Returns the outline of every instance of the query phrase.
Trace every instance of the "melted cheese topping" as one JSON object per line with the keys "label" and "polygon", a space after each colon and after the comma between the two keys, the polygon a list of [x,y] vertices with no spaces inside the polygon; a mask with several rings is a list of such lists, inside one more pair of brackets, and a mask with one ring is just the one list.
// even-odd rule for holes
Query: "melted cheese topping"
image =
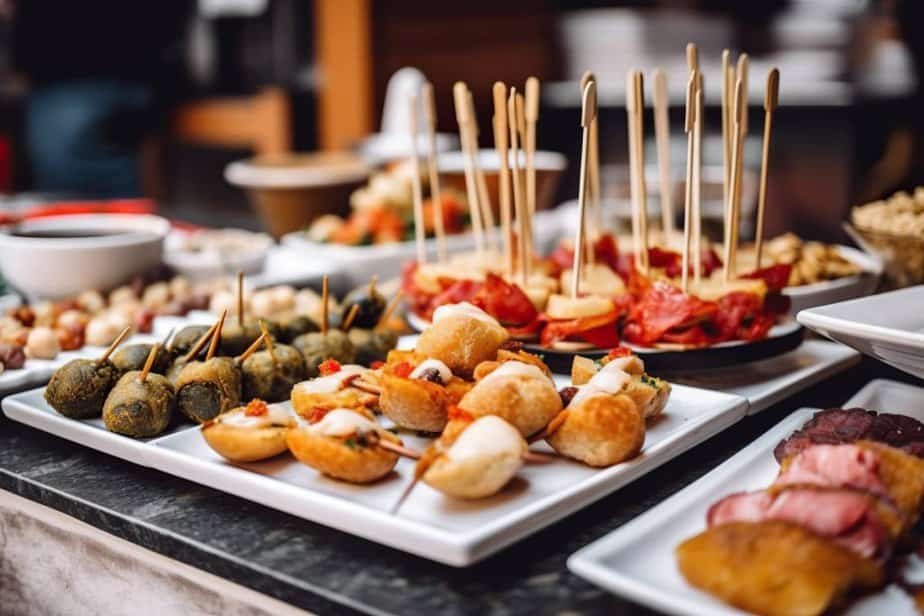
{"label": "melted cheese topping", "polygon": [[621,368],[622,362],[613,361],[607,364],[596,374],[591,379],[588,383],[580,387],[578,392],[573,398],[569,406],[574,405],[594,395],[603,394],[613,395],[621,392],[629,381],[633,380],[631,375]]}
{"label": "melted cheese topping", "polygon": [[638,357],[634,355],[629,355],[615,358],[606,364],[606,367],[613,366],[630,374],[637,375],[644,373],[644,362]]}
{"label": "melted cheese topping", "polygon": [[520,457],[524,452],[524,442],[518,430],[502,419],[496,416],[488,415],[478,419],[465,429],[447,451],[446,455],[449,459],[459,462],[472,459],[509,455]]}
{"label": "melted cheese topping", "polygon": [[433,314],[432,323],[436,324],[442,320],[455,316],[478,320],[500,326],[499,322],[487,313],[479,308],[468,302],[463,302],[455,304],[448,304],[437,307]]}
{"label": "melted cheese topping", "polygon": [[278,405],[267,405],[267,413],[260,415],[247,415],[244,408],[239,408],[228,412],[220,416],[218,420],[222,424],[245,429],[256,429],[269,427],[273,425],[288,425],[292,416],[286,408]]}
{"label": "melted cheese topping", "polygon": [[353,376],[364,372],[368,369],[358,365],[345,365],[337,372],[332,374],[296,384],[295,387],[307,394],[320,394],[335,393],[343,388],[344,381]]}
{"label": "melted cheese topping", "polygon": [[307,429],[328,437],[347,437],[360,432],[377,431],[381,428],[374,422],[351,409],[339,408],[330,411],[318,422],[307,427]]}
{"label": "melted cheese topping", "polygon": [[448,383],[452,377],[452,373],[448,366],[442,361],[435,359],[427,359],[420,364],[410,373],[409,378],[414,379],[419,379],[426,372],[434,369],[438,371],[441,382],[444,384]]}
{"label": "melted cheese topping", "polygon": [[480,381],[483,383],[507,376],[523,376],[531,378],[536,378],[548,380],[549,377],[540,369],[534,365],[518,361],[506,361]]}

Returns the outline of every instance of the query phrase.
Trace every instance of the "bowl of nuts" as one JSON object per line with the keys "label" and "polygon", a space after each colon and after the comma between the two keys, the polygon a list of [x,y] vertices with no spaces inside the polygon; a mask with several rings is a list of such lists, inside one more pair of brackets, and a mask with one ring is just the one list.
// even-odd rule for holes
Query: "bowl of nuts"
{"label": "bowl of nuts", "polygon": [[886,199],[854,207],[851,214],[851,228],[867,250],[875,252],[881,259],[884,265],[885,287],[891,289],[900,288],[924,283],[924,187],[919,187],[911,194],[901,191]]}

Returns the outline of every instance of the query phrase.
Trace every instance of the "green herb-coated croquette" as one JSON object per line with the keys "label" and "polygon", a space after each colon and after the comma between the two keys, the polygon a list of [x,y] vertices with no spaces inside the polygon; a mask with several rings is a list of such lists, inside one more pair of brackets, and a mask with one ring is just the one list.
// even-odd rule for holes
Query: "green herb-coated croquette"
{"label": "green herb-coated croquette", "polygon": [[132,371],[127,373],[120,379],[107,398],[103,407],[103,418],[106,428],[113,432],[137,438],[149,438],[159,435],[167,429],[175,409],[175,396],[173,387],[163,375],[150,373],[142,383],[140,371]]}
{"label": "green herb-coated croquette", "polygon": [[211,419],[223,412],[240,405],[242,389],[241,372],[234,360],[228,357],[216,357],[204,362],[194,361],[185,365],[176,380],[177,406],[184,415],[195,422],[202,423]]}
{"label": "green herb-coated croquette", "polygon": [[293,347],[287,345],[275,344],[273,354],[277,360],[275,364],[268,350],[254,353],[244,361],[242,367],[244,400],[260,399],[270,403],[288,400],[293,386],[307,378],[305,360],[301,353]]}
{"label": "green herb-coated croquette", "polygon": [[109,360],[101,361],[86,359],[75,359],[64,365],[55,372],[45,390],[44,397],[51,407],[61,414],[74,419],[86,419],[100,416],[106,398],[119,378],[119,371]]}

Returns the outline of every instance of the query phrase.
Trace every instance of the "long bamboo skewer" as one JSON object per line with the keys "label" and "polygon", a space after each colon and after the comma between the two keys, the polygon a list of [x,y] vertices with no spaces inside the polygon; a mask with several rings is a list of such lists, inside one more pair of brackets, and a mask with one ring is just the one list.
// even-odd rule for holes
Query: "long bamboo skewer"
{"label": "long bamboo skewer", "polygon": [[636,134],[637,124],[635,120],[636,110],[636,98],[634,94],[635,84],[634,71],[627,72],[626,95],[627,127],[627,136],[629,167],[630,204],[631,208],[631,226],[633,242],[633,253],[636,257],[637,264],[642,248],[640,232],[637,179],[638,171],[637,150],[635,144],[638,138]]}
{"label": "long bamboo skewer", "polygon": [[518,118],[516,102],[516,87],[511,87],[507,102],[508,118],[508,128],[510,136],[510,148],[512,164],[511,173],[511,180],[513,188],[514,204],[518,230],[517,239],[520,278],[523,288],[526,288],[529,277],[530,262],[528,262],[526,237],[528,213],[524,198],[519,165],[518,136]]}
{"label": "long bamboo skewer", "polygon": [[[599,190],[599,162],[598,127],[597,119],[595,116],[590,127],[588,159],[588,196],[590,207],[590,214],[587,221],[587,230],[589,238],[586,249],[586,255],[587,263],[591,265],[595,264],[595,252],[594,248],[595,242],[601,232],[602,224],[602,219]],[[587,84],[592,81],[596,84],[595,74],[587,70],[582,76],[580,84],[582,97]]]}
{"label": "long bamboo skewer", "polygon": [[669,248],[672,244],[674,233],[674,216],[671,174],[670,149],[670,133],[669,110],[666,73],[660,68],[655,70],[653,92],[656,145],[659,175],[662,227],[664,238],[664,245]]}
{"label": "long bamboo skewer", "polygon": [[498,171],[499,199],[502,236],[502,245],[506,275],[511,278],[514,274],[514,252],[512,232],[512,223],[510,174],[509,169],[508,126],[506,102],[507,98],[507,88],[504,83],[498,81],[493,84],[493,94],[494,112],[493,121],[495,148],[498,158]]}
{"label": "long bamboo skewer", "polygon": [[447,257],[446,241],[444,223],[444,215],[438,167],[438,155],[436,137],[437,122],[434,91],[431,82],[425,82],[422,88],[424,115],[427,132],[428,152],[427,161],[431,200],[433,207],[434,229],[437,240],[437,260],[441,263],[446,261]]}
{"label": "long bamboo skewer", "polygon": [[321,331],[322,335],[327,336],[329,325],[329,282],[328,277],[326,274],[322,279],[322,291],[321,296],[322,306]]}
{"label": "long bamboo skewer", "polygon": [[742,120],[740,130],[746,137],[748,130],[748,116],[747,112],[748,108],[749,64],[749,57],[747,53],[741,53],[738,58],[736,66],[735,75],[736,81],[739,80],[743,83],[742,93],[742,97],[745,113]]}
{"label": "long bamboo skewer", "polygon": [[418,97],[415,93],[409,97],[409,106],[408,110],[409,116],[410,144],[411,148],[409,154],[411,162],[413,209],[415,237],[418,265],[426,265],[427,257],[426,252],[421,180],[419,159],[417,149],[418,121]]}
{"label": "long bamboo skewer", "polygon": [[[726,207],[729,202],[728,190],[731,153],[730,145],[731,125],[731,111],[730,107],[731,93],[731,78],[730,53],[728,49],[723,49],[721,56],[721,78],[722,82],[721,93],[722,126],[723,164],[723,203]],[[725,215],[727,220],[727,211]]]}
{"label": "long bamboo skewer", "polygon": [[239,271],[237,275],[237,314],[239,327],[243,328],[245,315],[244,302],[244,295],[243,272]]}
{"label": "long bamboo skewer", "polygon": [[769,161],[769,152],[772,128],[773,114],[778,105],[779,79],[779,71],[776,67],[768,73],[764,105],[765,114],[762,150],[762,157],[755,238],[756,258],[756,268],[761,269],[763,241],[763,232],[765,217],[767,180]]}
{"label": "long bamboo skewer", "polygon": [[484,232],[472,159],[468,146],[468,141],[466,135],[468,128],[468,107],[466,95],[467,88],[463,82],[456,82],[453,89],[455,109],[460,138],[466,187],[466,193],[470,214],[477,255],[481,261],[484,256]]}
{"label": "long bamboo skewer", "polygon": [[[524,181],[524,190],[523,194],[524,204],[524,236],[523,240],[524,250],[527,267],[526,278],[528,283],[531,273],[531,269],[533,261],[533,212],[530,210],[525,189],[525,178]],[[517,129],[520,140],[520,146],[522,152],[523,150],[526,138],[525,105],[525,101],[524,97],[521,93],[517,93],[515,97],[516,121]],[[521,177],[525,177],[525,169],[524,169]],[[525,150],[524,152],[524,162],[525,160]]]}
{"label": "long bamboo skewer", "polygon": [[160,343],[155,343],[151,348],[147,357],[139,378],[140,382],[144,383],[146,381],[147,377],[151,370],[155,359],[160,349]]}
{"label": "long bamboo skewer", "polygon": [[647,203],[647,189],[645,179],[644,128],[644,99],[643,76],[641,71],[636,71],[634,81],[635,86],[634,90],[636,114],[635,119],[637,124],[636,133],[637,138],[635,144],[637,151],[637,181],[639,201],[639,225],[642,247],[641,257],[642,271],[645,275],[649,275],[649,258],[648,251],[649,245]]}
{"label": "long bamboo skewer", "polygon": [[696,97],[696,111],[694,129],[693,177],[693,223],[692,227],[693,239],[695,283],[697,289],[701,283],[702,271],[702,221],[701,198],[702,139],[704,120],[704,81],[701,71],[698,75]]}
{"label": "long bamboo skewer", "polygon": [[729,282],[736,274],[736,261],[740,219],[740,199],[735,199],[736,195],[740,195],[740,176],[739,169],[741,165],[743,133],[741,129],[742,117],[746,112],[743,97],[743,84],[740,76],[736,82],[735,93],[735,99],[733,123],[734,145],[732,153],[732,166],[730,175],[732,180],[730,191],[729,219],[726,248],[725,283]]}
{"label": "long bamboo skewer", "polygon": [[125,327],[95,363],[98,365],[104,363],[115,350],[129,334],[131,331],[131,327]]}
{"label": "long bamboo skewer", "polygon": [[584,90],[582,98],[582,115],[581,119],[582,133],[582,144],[578,199],[579,199],[579,217],[575,241],[571,285],[571,298],[579,298],[583,258],[586,226],[586,210],[588,187],[588,160],[589,156],[591,127],[597,112],[597,104],[596,85],[595,81],[589,80]]}
{"label": "long bamboo skewer", "polygon": [[217,327],[218,323],[217,321],[202,335],[194,344],[187,354],[180,358],[180,363],[187,363],[195,358],[212,338],[215,330]]}
{"label": "long bamboo skewer", "polygon": [[222,334],[223,327],[228,311],[225,309],[220,317],[212,336],[206,356],[206,362],[212,359],[217,351]]}
{"label": "long bamboo skewer", "polygon": [[480,152],[478,139],[479,133],[473,99],[471,91],[466,90],[466,99],[468,107],[468,130],[469,148],[473,166],[478,194],[478,199],[482,214],[482,220],[486,233],[486,244],[490,250],[496,250],[496,228],[492,205],[487,187],[486,179],[480,163]]}
{"label": "long bamboo skewer", "polygon": [[693,204],[693,178],[695,143],[696,102],[695,97],[697,89],[697,76],[699,72],[694,69],[691,73],[688,81],[686,96],[685,131],[687,135],[687,154],[685,184],[684,221],[683,232],[682,263],[682,289],[684,293],[689,293],[689,267],[690,261],[689,257],[691,240]]}
{"label": "long bamboo skewer", "polygon": [[525,102],[524,109],[525,131],[524,143],[526,170],[526,198],[531,218],[536,212],[536,176],[535,163],[536,141],[536,131],[539,114],[540,84],[538,78],[531,76],[526,80],[525,89]]}

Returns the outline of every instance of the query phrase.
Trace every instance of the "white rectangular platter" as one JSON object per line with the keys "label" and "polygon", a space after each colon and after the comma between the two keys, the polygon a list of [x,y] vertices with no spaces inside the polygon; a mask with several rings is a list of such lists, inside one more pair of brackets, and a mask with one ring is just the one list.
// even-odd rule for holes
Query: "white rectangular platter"
{"label": "white rectangular platter", "polygon": [[[801,409],[790,415],[740,452],[697,481],[649,511],[569,557],[568,567],[576,574],[614,593],[646,606],[672,614],[694,614],[706,616],[724,616],[743,613],[688,585],[682,577],[675,563],[674,550],[682,541],[704,530],[707,510],[715,501],[735,492],[765,488],[776,478],[779,467],[773,455],[773,448],[812,417],[816,409]],[[919,403],[924,397],[924,389],[883,380],[872,382],[844,406],[870,406],[878,411],[904,413],[924,422],[924,410]],[[907,596],[896,588],[890,587],[882,592],[852,604],[846,613],[852,616],[873,616],[879,614],[912,614],[916,612]]]}
{"label": "white rectangular platter", "polygon": [[[372,486],[355,486],[327,479],[287,455],[259,464],[235,465],[224,461],[207,446],[196,428],[182,430],[144,443],[106,432],[99,420],[75,421],[63,418],[46,405],[41,388],[8,397],[2,407],[8,417],[83,445],[245,498],[333,528],[453,566],[467,566],[617,490],[743,418],[748,403],[740,397],[676,385],[663,417],[650,426],[642,454],[634,460],[605,469],[594,469],[558,458],[547,464],[524,467],[516,481],[495,498],[472,502],[452,501],[423,484],[417,487],[396,516],[389,512],[413,474],[413,461],[401,460],[393,474]],[[428,440],[402,433],[407,446],[422,450]]]}
{"label": "white rectangular platter", "polygon": [[924,378],[924,309],[924,285],[899,290],[801,311],[797,316],[799,322],[827,337],[852,347],[863,353],[911,374]]}

